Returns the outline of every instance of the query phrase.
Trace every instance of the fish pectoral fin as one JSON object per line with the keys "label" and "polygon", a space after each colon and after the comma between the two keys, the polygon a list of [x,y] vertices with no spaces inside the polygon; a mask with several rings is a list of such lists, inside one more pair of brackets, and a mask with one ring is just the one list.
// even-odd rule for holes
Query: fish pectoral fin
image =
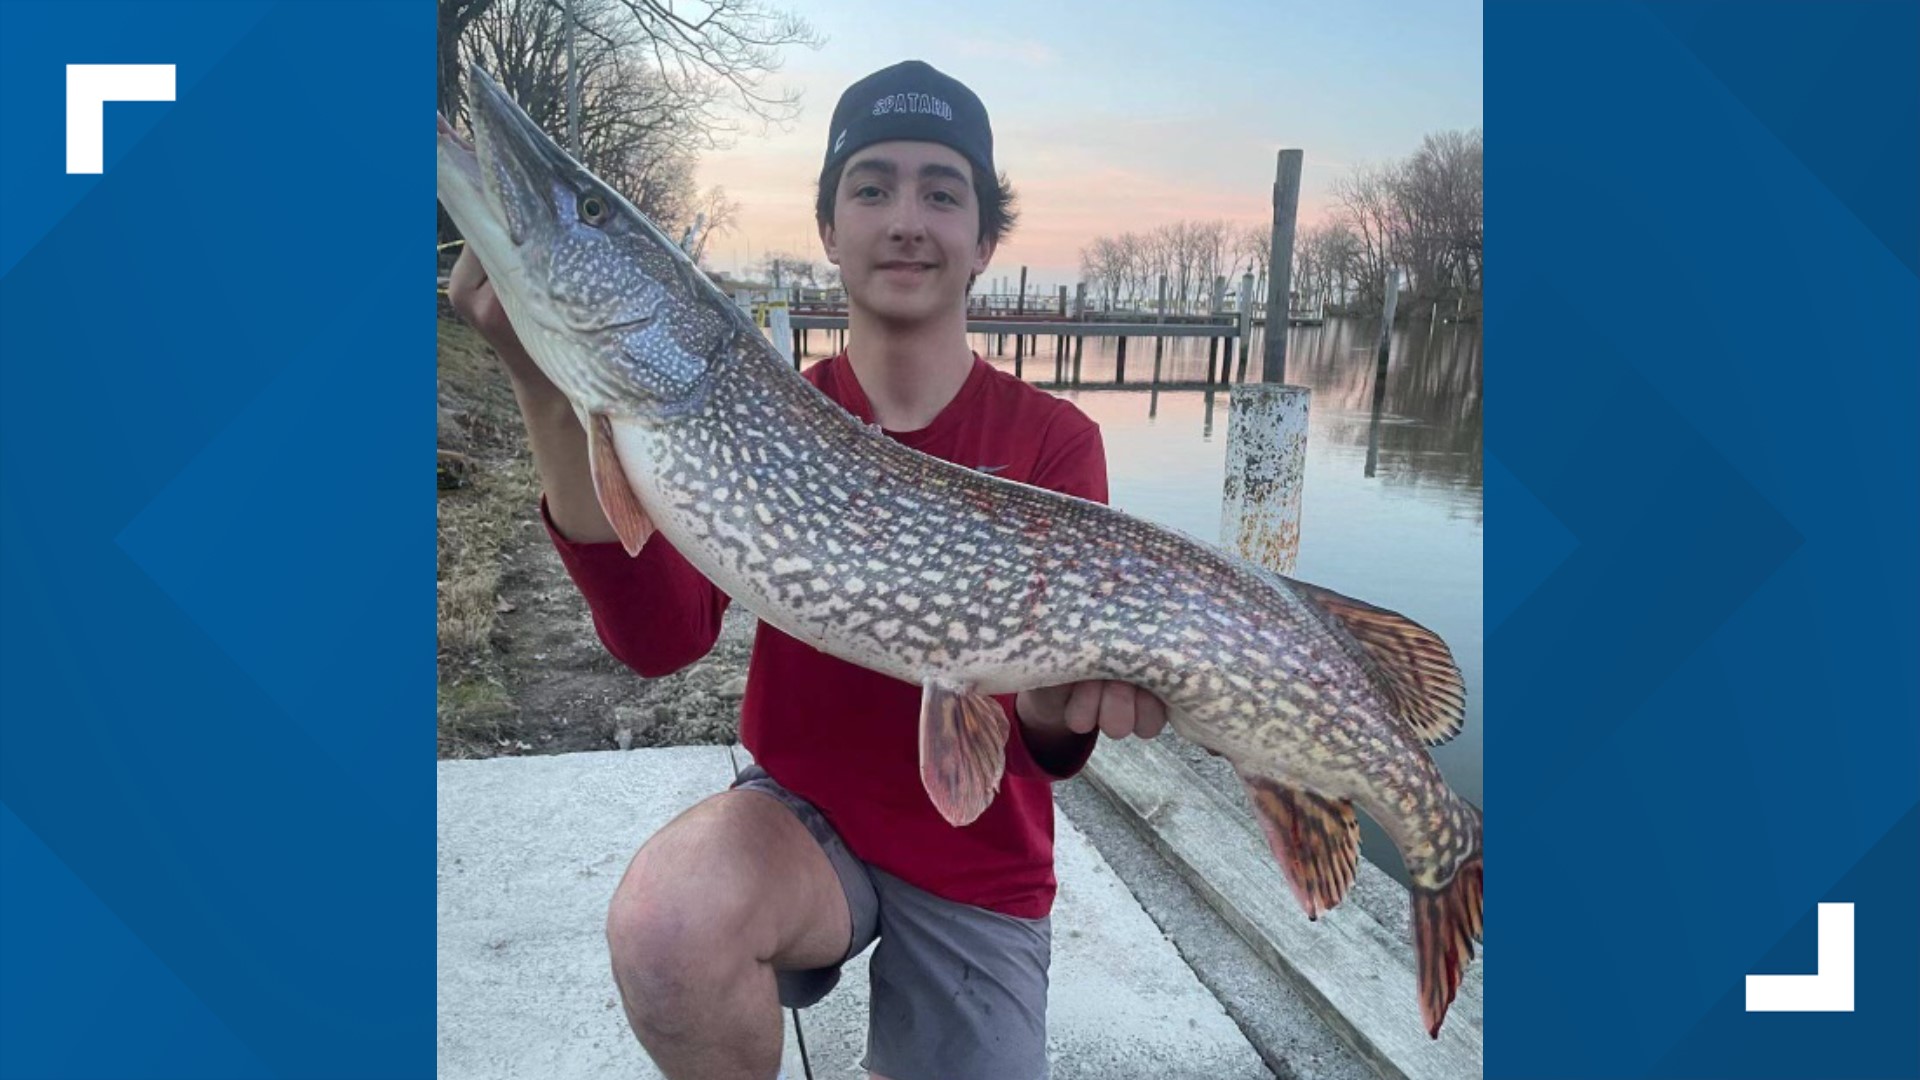
{"label": "fish pectoral fin", "polygon": [[924,683],[919,735],[921,776],[925,788],[939,812],[951,825],[964,826],[978,818],[991,804],[998,791],[1005,767],[1005,747],[1011,724],[996,699],[952,684],[931,680]]}
{"label": "fish pectoral fin", "polygon": [[1465,716],[1465,690],[1462,676],[1440,636],[1399,614],[1317,587],[1289,579],[1287,583],[1350,635],[1365,654],[1380,687],[1397,716],[1429,746],[1442,744],[1461,732]]}
{"label": "fish pectoral fin", "polygon": [[593,414],[588,419],[590,465],[595,491],[602,509],[629,556],[637,555],[655,528],[620,464],[613,438],[610,418],[604,414]]}
{"label": "fish pectoral fin", "polygon": [[1483,861],[1477,854],[1461,865],[1447,884],[1432,890],[1416,884],[1409,889],[1410,895],[1422,1018],[1432,1038],[1438,1040],[1440,1027],[1475,952],[1473,943],[1482,939],[1483,897]]}
{"label": "fish pectoral fin", "polygon": [[1289,787],[1269,777],[1240,773],[1278,864],[1310,921],[1336,906],[1344,897],[1357,875],[1359,831],[1355,810],[1350,800],[1327,798],[1296,787]]}

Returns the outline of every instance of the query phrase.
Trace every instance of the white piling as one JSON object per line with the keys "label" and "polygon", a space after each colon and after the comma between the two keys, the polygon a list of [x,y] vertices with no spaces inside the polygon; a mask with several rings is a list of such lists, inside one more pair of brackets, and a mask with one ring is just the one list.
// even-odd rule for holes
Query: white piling
{"label": "white piling", "polygon": [[1301,502],[1304,480],[1310,394],[1307,387],[1264,384],[1242,384],[1233,390],[1230,408],[1226,472],[1220,540],[1221,546],[1278,573],[1292,575],[1299,551]]}
{"label": "white piling", "polygon": [[794,363],[793,344],[789,308],[786,300],[777,300],[770,305],[769,320],[773,343],[780,354],[789,364]]}

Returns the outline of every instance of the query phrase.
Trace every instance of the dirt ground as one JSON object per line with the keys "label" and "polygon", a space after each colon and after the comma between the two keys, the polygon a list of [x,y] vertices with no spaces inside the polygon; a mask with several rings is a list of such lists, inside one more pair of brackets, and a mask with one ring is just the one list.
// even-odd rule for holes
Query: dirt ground
{"label": "dirt ground", "polygon": [[734,740],[755,620],[743,610],[729,610],[719,642],[706,658],[669,677],[645,679],[609,655],[596,635],[586,603],[571,583],[538,517],[538,488],[510,384],[498,361],[478,335],[452,317],[442,301],[439,326],[438,524],[439,662],[438,752],[441,757],[463,758],[725,742]]}

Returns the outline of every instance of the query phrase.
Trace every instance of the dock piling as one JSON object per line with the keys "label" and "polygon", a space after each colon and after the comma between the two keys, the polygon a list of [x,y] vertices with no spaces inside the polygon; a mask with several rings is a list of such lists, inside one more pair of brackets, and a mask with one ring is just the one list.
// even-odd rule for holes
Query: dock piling
{"label": "dock piling", "polygon": [[1291,270],[1303,153],[1300,149],[1282,149],[1278,154],[1277,176],[1273,191],[1273,227],[1269,261],[1269,288],[1266,312],[1266,330],[1263,355],[1262,382],[1278,385],[1284,382],[1289,317],[1291,310]]}

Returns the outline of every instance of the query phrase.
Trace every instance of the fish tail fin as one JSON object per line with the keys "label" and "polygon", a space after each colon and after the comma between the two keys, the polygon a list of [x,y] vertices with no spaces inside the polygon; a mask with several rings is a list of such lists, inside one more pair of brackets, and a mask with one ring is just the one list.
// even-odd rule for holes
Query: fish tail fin
{"label": "fish tail fin", "polygon": [[1432,889],[1416,883],[1410,888],[1415,950],[1418,964],[1418,984],[1422,1019],[1432,1039],[1438,1039],[1438,1033],[1474,953],[1474,943],[1482,939],[1483,860],[1477,847],[1472,855],[1457,867],[1450,880]]}

